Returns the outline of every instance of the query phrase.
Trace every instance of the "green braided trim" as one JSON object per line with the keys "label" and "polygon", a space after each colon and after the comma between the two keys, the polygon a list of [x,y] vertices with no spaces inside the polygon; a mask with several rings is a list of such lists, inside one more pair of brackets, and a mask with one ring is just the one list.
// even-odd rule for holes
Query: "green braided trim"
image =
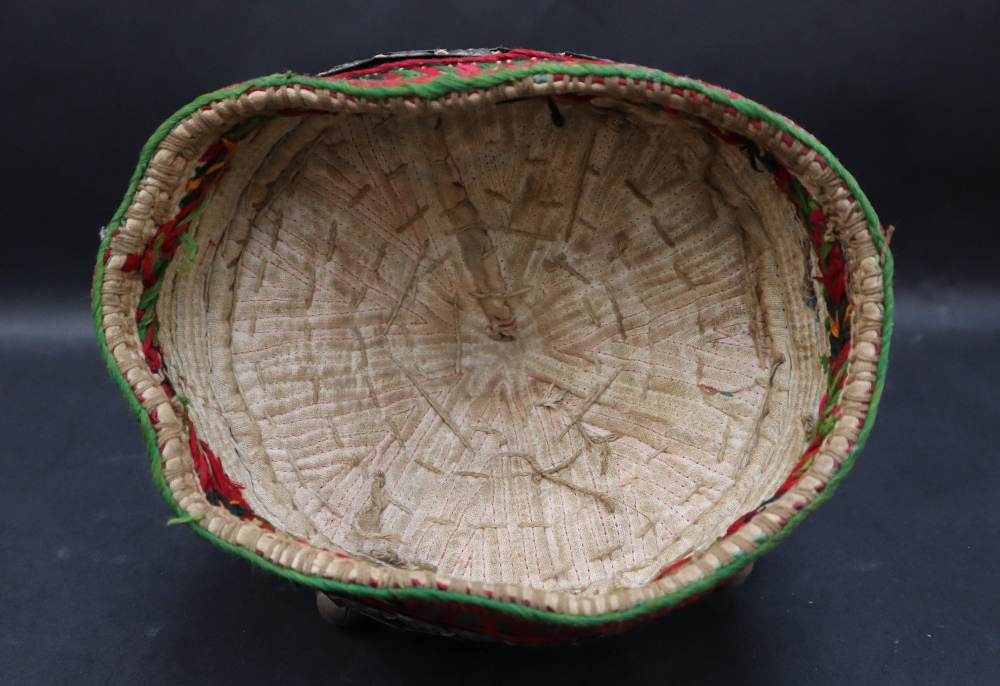
{"label": "green braided trim", "polygon": [[182,120],[201,107],[216,101],[235,98],[253,88],[300,85],[373,100],[401,97],[437,98],[455,92],[488,88],[539,74],[560,74],[579,77],[594,76],[621,77],[694,91],[721,105],[729,106],[750,118],[760,120],[788,134],[820,155],[841,178],[867,220],[874,245],[885,254],[882,273],[884,311],[880,352],[870,405],[855,445],[825,488],[781,528],[752,551],[698,581],[654,600],[642,602],[629,609],[590,616],[568,615],[478,596],[423,587],[397,588],[377,588],[300,573],[278,565],[249,550],[221,539],[193,522],[186,522],[197,533],[222,549],[245,558],[278,575],[316,589],[356,598],[394,599],[467,604],[542,623],[570,627],[587,627],[614,624],[668,609],[691,597],[709,590],[774,547],[830,497],[853,466],[872,429],[883,389],[888,364],[894,305],[892,283],[895,263],[880,229],[878,217],[855,179],[818,140],[786,119],[755,102],[686,77],[675,76],[647,68],[591,63],[541,63],[467,77],[444,74],[429,82],[391,86],[358,86],[342,81],[296,75],[289,72],[263,77],[201,96],[166,120],[145,144],[127,192],[99,248],[93,288],[93,315],[100,352],[111,374],[140,423],[152,469],[153,483],[178,519],[186,516],[165,482],[155,429],[147,412],[117,366],[108,348],[102,324],[104,255],[161,140]]}

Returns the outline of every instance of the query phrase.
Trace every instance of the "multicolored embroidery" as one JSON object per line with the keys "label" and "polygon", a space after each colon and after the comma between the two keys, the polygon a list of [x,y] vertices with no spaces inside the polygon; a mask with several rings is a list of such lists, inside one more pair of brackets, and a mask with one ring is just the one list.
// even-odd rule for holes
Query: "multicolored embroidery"
{"label": "multicolored embroidery", "polygon": [[358,86],[416,84],[428,82],[446,76],[468,78],[524,66],[541,61],[560,64],[589,63],[612,64],[607,61],[580,56],[564,55],[559,56],[531,50],[518,49],[497,53],[489,52],[479,55],[465,55],[449,57],[418,57],[370,67],[353,69],[333,74],[328,78],[343,80]]}
{"label": "multicolored embroidery", "polygon": [[[186,269],[197,255],[198,246],[188,232],[234,154],[240,141],[272,117],[258,117],[249,120],[230,130],[203,154],[192,177],[185,186],[185,194],[180,201],[178,213],[153,234],[142,251],[127,255],[122,272],[140,272],[143,288],[135,314],[146,362],[151,372],[160,372],[163,364],[158,337],[159,323],[155,312],[166,270],[180,247],[184,245],[186,256],[179,269]],[[182,420],[188,431],[190,450],[201,488],[210,504],[224,508],[243,519],[258,519],[264,527],[274,530],[267,522],[257,517],[242,495],[243,486],[235,482],[228,476],[219,459],[204,440],[199,439],[193,422],[187,411],[188,399],[178,396],[184,410]],[[175,397],[175,391],[165,375],[161,386],[169,399]],[[154,409],[150,419],[157,423]]]}
{"label": "multicolored embroidery", "polygon": [[806,451],[774,495],[754,510],[737,519],[727,530],[727,535],[734,533],[748,523],[769,504],[779,498],[797,484],[812,465],[826,438],[832,431],[839,413],[839,403],[846,379],[847,361],[850,350],[850,316],[853,310],[849,295],[849,282],[845,262],[844,245],[828,230],[826,216],[820,204],[805,190],[800,181],[783,166],[775,164],[773,158],[765,163],[774,175],[776,184],[789,199],[806,231],[815,254],[820,275],[813,278],[821,285],[827,312],[825,325],[829,335],[830,353],[821,359],[827,378],[827,390],[820,402],[816,420]]}
{"label": "multicolored embroidery", "polygon": [[[806,452],[773,497],[729,527],[729,534],[741,528],[768,504],[796,485],[813,463],[839,414],[850,346],[850,320],[852,309],[842,244],[831,235],[821,206],[784,167],[746,138],[724,131],[707,121],[668,107],[661,108],[676,115],[692,118],[721,139],[744,150],[753,169],[770,172],[797,211],[816,254],[821,290],[825,302],[831,353],[823,360],[829,381]],[[141,251],[127,256],[123,271],[140,273],[143,289],[135,316],[149,370],[159,372],[163,365],[157,334],[156,306],[165,271],[180,246],[186,247],[185,262],[192,260],[198,248],[188,231],[232,157],[239,142],[259,125],[276,116],[308,114],[312,111],[286,110],[250,120],[228,131],[203,155],[173,218],[158,229]],[[444,95],[512,80],[510,73],[491,81],[488,75],[520,70],[533,65],[575,65],[574,73],[589,64],[587,78],[594,83],[632,81],[641,70],[630,68],[631,79],[610,70],[627,67],[600,60],[519,50],[475,56],[421,58],[339,73],[324,78],[368,89],[374,99],[388,97],[388,87],[441,82]],[[465,599],[444,589],[442,599],[358,587],[357,592],[366,604],[510,640],[542,640],[557,633],[607,633],[609,625],[622,629],[643,617],[662,613],[678,605],[676,600],[622,616],[601,621],[542,625],[534,615],[506,614],[489,604],[503,599]],[[264,527],[274,530],[252,512],[241,493],[243,487],[231,480],[207,444],[199,438],[185,408],[182,419],[189,433],[192,458],[206,500],[245,519],[255,519]],[[696,82],[672,77],[672,91],[696,102],[713,103]],[[683,601],[711,589],[720,575],[713,575],[702,583],[692,585]],[[559,81],[567,77],[548,69],[533,76],[536,81]],[[658,579],[692,561],[686,557],[665,568]],[[307,90],[321,90],[316,79],[295,86]],[[161,383],[168,398],[176,397],[168,378]],[[155,410],[148,413],[154,427],[159,423]],[[750,124],[761,128],[755,117],[771,115],[751,115]],[[100,298],[95,296],[95,313],[100,313]],[[343,592],[354,595],[354,586],[346,585]],[[737,110],[730,104],[724,109],[733,116]],[[287,570],[289,578],[307,578]],[[242,93],[266,89],[255,85]],[[651,103],[632,103],[639,106],[662,107]],[[103,256],[106,264],[111,252],[109,247]],[[257,560],[285,573],[273,563]],[[455,79],[475,83],[455,85]],[[791,144],[792,136],[785,132],[786,144]],[[236,548],[220,540],[220,546]],[[581,96],[554,96],[577,99]],[[183,520],[194,524],[195,517]],[[433,590],[414,588],[414,592]]]}

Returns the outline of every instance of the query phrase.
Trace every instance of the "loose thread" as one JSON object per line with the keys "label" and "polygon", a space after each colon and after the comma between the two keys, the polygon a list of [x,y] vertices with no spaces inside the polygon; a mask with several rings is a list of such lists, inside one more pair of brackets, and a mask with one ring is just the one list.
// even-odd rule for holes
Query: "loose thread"
{"label": "loose thread", "polygon": [[430,241],[425,239],[422,245],[409,277],[399,299],[393,309],[388,320],[383,329],[382,335],[386,335],[389,331],[409,293],[412,289],[418,275],[420,263],[423,259]]}
{"label": "loose thread", "polygon": [[408,163],[404,162],[397,167],[385,175],[385,180],[394,180],[407,171]]}
{"label": "loose thread", "polygon": [[599,560],[610,556],[623,548],[623,543],[619,543],[610,546],[603,550],[596,553],[588,559],[591,562],[595,562]]}
{"label": "loose thread", "polygon": [[353,207],[360,203],[371,190],[371,185],[366,183],[348,200],[347,207]]}
{"label": "loose thread", "polygon": [[676,243],[670,236],[667,230],[656,217],[652,217],[652,224],[659,235],[666,245],[670,248],[676,248]]}
{"label": "loose thread", "polygon": [[894,225],[889,225],[885,231],[883,244],[880,255],[881,261],[884,266],[889,248],[890,242],[895,230]]}
{"label": "loose thread", "polygon": [[551,258],[553,262],[564,269],[572,275],[586,284],[590,284],[591,283],[590,279],[577,270],[571,265],[569,263],[564,255],[558,255],[552,258]]}
{"label": "loose thread", "polygon": [[684,285],[691,289],[695,289],[697,284],[695,282],[686,271],[681,268],[675,261],[674,264],[674,270],[678,277]]}
{"label": "loose thread", "polygon": [[481,291],[474,291],[469,294],[478,299],[493,298],[499,298],[503,299],[515,297],[530,292],[534,288],[529,286],[511,290],[487,292]]}
{"label": "loose thread", "polygon": [[197,243],[190,233],[184,232],[178,236],[179,240],[184,247],[186,252],[185,257],[177,270],[182,273],[187,271],[193,264],[198,253],[199,247]]}
{"label": "loose thread", "polygon": [[381,409],[379,398],[372,382],[369,370],[369,364],[366,345],[364,338],[358,328],[354,326],[354,331],[359,343],[359,351],[361,355],[361,366],[364,372],[363,377],[370,395],[376,408]]}
{"label": "loose thread", "polygon": [[616,320],[617,325],[622,336],[623,342],[627,342],[627,336],[624,324],[624,318],[617,299],[613,291],[606,281],[602,280],[602,284],[607,292],[612,305],[613,312]]}
{"label": "loose thread", "polygon": [[273,235],[271,237],[271,242],[270,249],[271,253],[275,253],[280,239],[281,228],[284,221],[284,215],[282,211],[275,211],[276,219],[274,225],[275,227]]}
{"label": "loose thread", "polygon": [[462,374],[462,341],[460,325],[460,313],[458,292],[455,292],[453,300],[453,313],[455,333],[455,370],[456,374]]}
{"label": "loose thread", "polygon": [[339,433],[333,420],[330,416],[325,417],[327,425],[332,435],[335,445],[339,448],[343,448],[345,447]]}
{"label": "loose thread", "polygon": [[540,577],[542,581],[550,581],[555,579],[568,572],[573,568],[568,564],[562,567],[554,569],[544,576]]}
{"label": "loose thread", "polygon": [[578,218],[579,206],[583,193],[587,170],[589,167],[597,132],[592,130],[587,143],[587,150],[582,164],[578,169],[566,225],[564,231],[564,242],[569,243],[575,223]]}
{"label": "loose thread", "polygon": [[398,429],[395,424],[390,417],[386,417],[385,419],[391,430],[394,439],[399,445],[400,450],[403,450],[405,448],[405,444],[402,438]]}
{"label": "loose thread", "polygon": [[561,389],[556,389],[554,381],[552,382],[547,389],[539,406],[546,407],[552,409],[558,409],[559,404],[561,403],[565,396],[565,392]]}
{"label": "loose thread", "polygon": [[484,192],[491,197],[504,202],[508,204],[513,204],[512,200],[502,193],[494,189],[488,187],[484,187]]}
{"label": "loose thread", "polygon": [[584,305],[589,316],[596,328],[600,329],[602,325],[600,318],[596,312],[592,302],[585,296],[582,297]]}
{"label": "loose thread", "polygon": [[628,189],[641,203],[647,207],[652,207],[653,203],[638,187],[632,180],[625,180],[625,184]]}
{"label": "loose thread", "polygon": [[413,215],[409,216],[402,224],[395,229],[395,233],[400,234],[407,229],[424,216],[428,209],[428,206],[420,206]]}
{"label": "loose thread", "polygon": [[532,478],[539,481],[545,474],[555,474],[571,467],[583,453],[583,448],[579,448],[571,457],[564,461],[553,466],[533,473]]}
{"label": "loose thread", "polygon": [[600,473],[602,476],[606,474],[609,461],[612,455],[612,451],[610,443],[617,440],[621,437],[619,434],[612,433],[601,437],[589,435],[587,437],[589,443],[597,445],[600,451],[601,457]]}
{"label": "loose thread", "polygon": [[482,478],[489,479],[491,475],[481,472],[471,471],[465,470],[452,472],[454,475],[464,477]]}
{"label": "loose thread", "polygon": [[166,525],[169,526],[175,525],[196,523],[201,521],[207,517],[207,513],[200,513],[202,514],[186,515],[173,518],[167,520]]}
{"label": "loose thread", "polygon": [[351,305],[352,308],[357,308],[366,296],[369,289],[369,287],[366,283],[363,287],[352,296]]}
{"label": "loose thread", "polygon": [[430,274],[438,268],[450,255],[450,250],[444,252],[441,256],[435,259],[424,271],[424,275]]}
{"label": "loose thread", "polygon": [[314,265],[308,264],[306,271],[307,281],[306,295],[304,300],[303,309],[307,311],[311,308],[314,300],[316,284],[316,269]]}
{"label": "loose thread", "polygon": [[435,466],[419,458],[414,459],[414,463],[422,467],[427,470],[437,474],[443,474],[443,471]]}
{"label": "loose thread", "polygon": [[453,525],[456,523],[452,520],[449,520],[444,518],[432,517],[426,517],[425,521],[435,524],[446,526]]}
{"label": "loose thread", "polygon": [[528,237],[551,242],[556,240],[555,237],[535,232],[504,226],[489,226],[488,230],[495,231]]}
{"label": "loose thread", "polygon": [[475,452],[470,443],[461,432],[458,426],[447,412],[437,402],[429,393],[425,391],[417,381],[414,375],[405,367],[390,353],[390,358],[403,373],[411,383],[424,398],[425,400],[460,441],[468,450]]}
{"label": "loose thread", "polygon": [[383,492],[386,484],[385,472],[379,470],[373,475],[369,502],[359,510],[355,518],[353,528],[356,534],[364,538],[398,542],[400,537],[393,533],[383,533],[377,531],[382,514],[391,501]]}
{"label": "loose thread", "polygon": [[338,222],[334,218],[330,223],[329,236],[325,258],[326,262],[330,262],[333,258],[337,247],[337,241],[339,229]]}
{"label": "loose thread", "polygon": [[629,239],[626,233],[622,231],[620,231],[615,234],[615,246],[614,251],[609,261],[613,261],[620,258],[627,249],[629,245]]}
{"label": "loose thread", "polygon": [[377,273],[386,255],[387,249],[387,243],[382,243],[379,248],[374,261],[371,267],[371,271],[374,273]]}
{"label": "loose thread", "polygon": [[573,418],[569,425],[563,428],[559,435],[556,438],[554,442],[558,443],[583,417],[586,413],[600,398],[603,394],[619,376],[622,370],[618,368],[604,384],[587,398],[581,408]]}
{"label": "loose thread", "polygon": [[527,462],[532,469],[532,478],[544,479],[583,494],[591,496],[598,500],[609,513],[615,512],[615,501],[609,496],[598,491],[584,487],[557,476],[549,471],[540,467],[535,456],[528,453],[512,452],[500,452],[493,457],[517,457]]}

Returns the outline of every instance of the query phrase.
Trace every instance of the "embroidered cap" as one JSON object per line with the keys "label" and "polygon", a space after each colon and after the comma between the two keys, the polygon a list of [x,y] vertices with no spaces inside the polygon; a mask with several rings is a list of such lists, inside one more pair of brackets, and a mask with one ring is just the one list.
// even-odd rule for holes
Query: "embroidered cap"
{"label": "embroidered cap", "polygon": [[499,49],[388,54],[316,75],[276,74],[209,93],[177,112],[148,141],[128,192],[101,245],[92,294],[98,339],[109,368],[141,422],[157,486],[180,521],[221,547],[324,594],[319,600],[417,628],[518,642],[569,640],[622,630],[733,579],[834,492],[869,433],[885,375],[892,311],[892,263],[887,236],[854,179],[820,143],[792,122],[741,96],[689,78],[580,55]]}

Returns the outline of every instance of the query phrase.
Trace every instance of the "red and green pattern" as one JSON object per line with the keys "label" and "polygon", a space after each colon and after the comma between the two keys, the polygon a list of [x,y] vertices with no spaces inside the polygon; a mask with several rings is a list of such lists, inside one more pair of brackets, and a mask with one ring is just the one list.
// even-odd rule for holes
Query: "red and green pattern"
{"label": "red and green pattern", "polygon": [[845,261],[845,251],[842,243],[834,239],[827,227],[827,219],[820,204],[806,192],[799,180],[782,167],[775,172],[775,181],[788,197],[797,211],[800,220],[806,230],[816,255],[820,275],[814,278],[820,284],[827,311],[826,326],[829,336],[830,354],[822,359],[828,380],[827,389],[822,399],[810,442],[803,456],[793,469],[789,477],[775,493],[779,496],[794,486],[811,466],[824,440],[832,431],[839,413],[839,403],[846,379],[847,361],[851,345],[850,318],[853,308],[849,295],[849,281]]}
{"label": "red and green pattern", "polygon": [[446,56],[419,56],[370,67],[352,68],[345,71],[337,70],[329,77],[346,81],[356,86],[418,84],[427,83],[445,75],[466,79],[536,64],[540,61],[559,64],[592,63],[611,64],[607,61],[588,57],[563,54],[559,55],[517,48],[499,53],[482,51],[483,54]]}
{"label": "red and green pattern", "polygon": [[[472,56],[422,57],[315,78],[286,73],[235,85],[200,98],[166,122],[144,148],[140,165],[112,226],[119,226],[145,169],[162,138],[186,116],[217,101],[255,91],[293,85],[308,90],[337,92],[349,99],[422,98],[445,97],[454,92],[471,92],[528,77],[540,82],[585,76],[595,83],[667,83],[675,94],[697,102],[722,103],[730,114],[744,113],[758,129],[765,123],[781,130],[787,146],[796,140],[811,149],[823,165],[835,169],[868,219],[874,244],[884,252],[885,314],[878,369],[869,412],[856,443],[826,489],[752,552],[703,579],[670,594],[623,611],[597,616],[562,615],[549,609],[524,606],[507,599],[473,596],[440,588],[377,588],[308,575],[280,566],[251,551],[218,538],[199,525],[196,518],[185,519],[200,535],[281,575],[332,594],[440,626],[457,628],[510,641],[539,642],[608,633],[664,612],[705,593],[776,544],[810,512],[827,499],[848,470],[868,434],[883,385],[892,315],[892,264],[877,217],[854,180],[819,142],[788,120],[736,94],[690,79],[649,69],[588,58],[517,50]],[[843,245],[830,237],[822,207],[792,174],[769,155],[761,153],[753,142],[679,110],[663,107],[666,112],[694,119],[725,142],[743,148],[754,170],[771,172],[797,212],[817,255],[831,352],[823,361],[828,373],[828,389],[821,402],[813,435],[804,455],[772,498],[734,523],[728,532],[737,531],[768,503],[792,488],[809,468],[837,418],[850,344],[851,306]],[[123,270],[141,275],[143,289],[136,312],[137,330],[150,372],[163,372],[157,334],[156,306],[165,271],[180,246],[186,246],[186,262],[193,259],[198,247],[187,232],[232,157],[238,142],[273,117],[305,115],[315,111],[293,109],[253,118],[230,130],[204,153],[173,218],[158,229],[140,252],[128,255]],[[94,302],[95,324],[103,356],[142,424],[158,488],[178,515],[185,515],[163,480],[162,461],[156,442],[157,413],[144,410],[138,393],[122,376],[108,350],[102,323],[101,281],[117,229],[103,239],[95,277]],[[273,531],[268,523],[255,516],[242,496],[242,486],[231,480],[206,442],[198,438],[192,420],[184,413],[192,456],[202,490],[211,503]],[[658,579],[691,561],[685,557],[661,571]],[[175,397],[168,378],[161,384],[168,397]],[[556,96],[579,101],[587,96]],[[661,108],[652,102],[633,105]]]}
{"label": "red and green pattern", "polygon": [[[145,359],[151,372],[163,372],[163,362],[158,337],[159,322],[155,311],[166,270],[180,247],[184,246],[188,254],[179,269],[186,269],[197,254],[198,245],[188,233],[193,221],[201,211],[236,150],[239,142],[269,118],[254,118],[230,130],[203,154],[192,177],[187,183],[176,214],[153,234],[141,251],[127,255],[122,271],[140,273],[143,289],[138,302],[135,317]],[[228,476],[219,459],[204,440],[199,439],[193,422],[187,412],[188,399],[178,397],[184,409],[182,417],[189,436],[189,446],[201,489],[210,503],[224,508],[243,519],[252,519],[256,516],[242,495],[243,487]],[[169,378],[164,376],[162,387],[168,398],[173,398],[175,393]],[[158,423],[155,410],[150,414],[154,424]],[[266,521],[259,520],[262,526],[274,530]],[[110,249],[105,254],[105,261],[109,258]]]}

